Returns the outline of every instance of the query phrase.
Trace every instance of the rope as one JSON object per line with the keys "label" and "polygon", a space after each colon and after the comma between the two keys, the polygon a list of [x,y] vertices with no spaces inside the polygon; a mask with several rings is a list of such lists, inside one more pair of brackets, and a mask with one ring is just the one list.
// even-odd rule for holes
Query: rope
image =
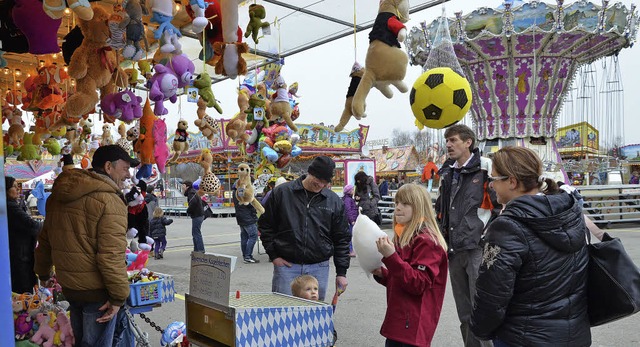
{"label": "rope", "polygon": [[354,41],[354,61],[357,61],[357,36],[356,38],[357,30],[357,25],[356,6],[356,1],[358,0],[354,0],[353,3],[353,16],[354,30],[353,28],[354,33],[353,37]]}

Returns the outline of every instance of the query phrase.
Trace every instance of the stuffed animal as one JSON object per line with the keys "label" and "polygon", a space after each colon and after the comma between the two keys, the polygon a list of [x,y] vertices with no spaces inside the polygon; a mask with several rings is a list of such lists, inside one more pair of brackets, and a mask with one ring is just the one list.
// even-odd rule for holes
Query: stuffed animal
{"label": "stuffed animal", "polygon": [[164,119],[159,118],[155,119],[153,124],[152,133],[154,140],[154,156],[155,160],[158,170],[161,174],[165,173],[165,167],[170,154],[169,148],[167,142],[167,129],[166,124]]}
{"label": "stuffed animal", "polygon": [[[359,84],[364,73],[364,69],[359,63],[355,62],[351,70],[350,76],[351,80],[346,96],[345,106],[341,116],[338,125],[334,129],[335,132],[339,132],[343,130],[352,115],[352,101]],[[358,120],[367,115],[363,115],[355,117]]]}
{"label": "stuffed animal", "polygon": [[250,94],[248,88],[244,87],[238,90],[238,92],[237,103],[239,108],[239,112],[244,112],[249,109],[250,105],[249,106]]}
{"label": "stuffed animal", "polygon": [[247,121],[247,113],[239,113],[226,124],[225,129],[227,136],[237,143],[241,147],[241,151],[243,150],[244,146],[249,138],[249,134],[246,133]]}
{"label": "stuffed animal", "polygon": [[237,36],[238,16],[238,10],[239,0],[227,0],[221,2],[220,9],[222,17],[221,21],[223,33],[223,42],[215,42],[213,47],[215,54],[221,57],[215,65],[215,74],[228,76],[229,78],[234,79],[239,75],[244,75],[247,71],[247,66],[246,62],[242,57],[242,53],[248,53],[248,44],[239,41]]}
{"label": "stuffed animal", "polygon": [[111,33],[110,37],[107,41],[110,47],[117,50],[122,49],[126,46],[126,38],[125,33],[128,22],[125,22],[125,20],[128,16],[122,7],[122,4],[116,3],[113,7],[113,12],[110,16],[108,20],[108,25]]}
{"label": "stuffed animal", "polygon": [[207,103],[206,107],[214,107],[219,114],[224,113],[221,107],[218,103],[213,93],[211,86],[211,78],[208,73],[204,72],[197,76],[197,77],[194,81],[193,86],[198,89],[198,93],[201,98]]}
{"label": "stuffed animal", "polygon": [[194,13],[194,17],[192,21],[192,31],[195,33],[200,33],[204,30],[208,23],[208,21],[205,15],[205,10],[209,4],[202,0],[190,0],[189,2],[190,6]]}
{"label": "stuffed animal", "polygon": [[193,122],[198,128],[204,137],[205,137],[210,141],[214,140],[214,136],[220,132],[220,125],[211,117],[206,113],[206,108],[207,103],[201,98],[199,98],[197,104],[197,113],[198,119]]}
{"label": "stuffed animal", "polygon": [[178,80],[178,88],[183,88],[191,84],[195,70],[195,66],[188,56],[184,54],[180,54],[170,57],[169,59],[164,65],[172,71],[176,76]]}
{"label": "stuffed animal", "polygon": [[105,124],[102,126],[101,145],[103,146],[107,145],[111,145],[115,143],[111,133],[111,125],[109,124]]}
{"label": "stuffed animal", "polygon": [[274,94],[274,98],[271,103],[270,108],[270,120],[273,121],[281,119],[288,125],[291,130],[297,131],[297,126],[293,122],[291,118],[292,108],[289,100],[287,86],[282,76],[278,76],[278,77],[274,83],[276,90],[276,94]]}
{"label": "stuffed animal", "polygon": [[151,109],[148,98],[143,109],[143,115],[140,121],[139,135],[137,140],[134,145],[134,150],[142,164],[136,175],[137,179],[147,178],[151,176],[152,170],[152,165],[155,164],[154,148],[155,148],[153,133],[152,134],[154,122],[157,118]]}
{"label": "stuffed animal", "polygon": [[73,347],[75,344],[75,338],[73,334],[71,323],[69,318],[65,312],[61,310],[57,314],[56,323],[60,332],[60,339],[62,343],[61,346],[68,347]]}
{"label": "stuffed animal", "polygon": [[[69,75],[59,66],[52,64],[37,69],[38,74],[34,76],[32,94],[29,108],[32,110],[44,110],[51,109],[65,102],[65,96],[59,85],[69,79]],[[27,82],[25,80],[25,87],[27,86]]]}
{"label": "stuffed animal", "polygon": [[43,147],[45,147],[46,148],[48,153],[52,155],[59,155],[61,152],[61,148],[60,144],[56,138],[50,137],[44,142]]}
{"label": "stuffed animal", "polygon": [[39,325],[38,329],[34,335],[30,340],[31,342],[35,343],[44,347],[53,347],[55,331],[49,324],[50,319],[49,316],[44,314],[45,313],[37,312],[35,318]]}
{"label": "stuffed animal", "polygon": [[249,98],[247,107],[245,111],[243,112],[247,114],[247,130],[256,128],[257,124],[261,121],[263,126],[269,126],[269,121],[266,117],[266,108],[267,102],[264,98],[261,93],[253,93]]}
{"label": "stuffed animal", "polygon": [[180,30],[171,23],[174,15],[174,2],[171,0],[150,0],[150,5],[152,13],[151,20],[152,23],[157,23],[159,27],[154,32],[154,38],[160,42],[160,46],[159,50],[163,53],[171,53],[175,55],[178,55],[182,53],[181,49],[182,47],[178,38],[182,36]]}
{"label": "stuffed animal", "polygon": [[393,95],[389,85],[395,86],[402,93],[406,93],[408,89],[407,85],[403,82],[408,64],[408,55],[401,49],[400,42],[404,41],[407,29],[404,25],[409,19],[409,0],[380,0],[379,10],[371,32],[369,36],[370,42],[365,61],[365,70],[352,101],[352,114],[357,119],[365,116],[365,103],[367,95],[372,87],[379,89],[384,96],[390,99]]}
{"label": "stuffed animal", "polygon": [[16,147],[20,146],[21,143],[24,136],[24,124],[22,120],[22,112],[19,108],[14,106],[4,105],[2,108],[2,116],[3,124],[5,120],[8,122],[9,126],[8,132],[9,138],[8,144]]}
{"label": "stuffed animal", "polygon": [[176,162],[179,156],[179,155],[188,153],[189,148],[189,144],[188,139],[189,135],[187,131],[188,126],[188,122],[184,119],[180,119],[177,125],[177,129],[174,136],[173,145],[174,154],[170,161],[171,162]]}
{"label": "stuffed animal", "polygon": [[[117,67],[115,52],[111,50],[107,43],[109,36],[109,30],[107,22],[109,16],[105,10],[95,3],[93,6],[94,14],[92,21],[78,21],[84,37],[82,44],[74,52],[68,67],[68,74],[76,80],[76,91],[67,101],[65,110],[68,117],[78,117],[92,112],[99,99],[96,89],[100,89],[102,95],[106,95],[110,90],[115,90],[115,82],[112,78],[112,74]],[[120,71],[116,74],[125,77],[124,72]]]}
{"label": "stuffed animal", "polygon": [[140,44],[140,41],[144,41],[145,49],[148,50],[148,44],[144,30],[144,25],[141,16],[149,14],[146,6],[143,0],[126,0],[125,10],[127,15],[124,19],[122,24],[126,26],[126,45],[123,51],[123,58],[137,61],[141,59],[145,53]]}
{"label": "stuffed animal", "polygon": [[251,181],[251,169],[249,165],[245,163],[241,163],[238,167],[238,178],[235,185],[236,187],[236,198],[241,205],[247,205],[251,204],[255,209],[259,215],[264,214],[264,209],[260,202],[255,198],[254,193],[255,193],[253,185]]}
{"label": "stuffed animal", "polygon": [[132,153],[133,149],[131,142],[127,139],[126,131],[126,127],[124,123],[120,123],[118,127],[118,133],[121,137],[117,139],[115,143],[116,144],[123,148],[127,153]]}
{"label": "stuffed animal", "polygon": [[64,11],[67,7],[72,10],[79,19],[84,20],[91,20],[94,14],[93,10],[89,5],[88,1],[76,0],[43,0],[41,5],[48,16],[53,19],[59,19],[63,17]]}
{"label": "stuffed animal", "polygon": [[164,100],[168,100],[174,103],[177,101],[178,78],[171,69],[161,64],[157,64],[153,67],[156,72],[150,80],[151,85],[149,99],[155,102],[154,113],[159,116],[166,115],[168,111],[163,104]]}
{"label": "stuffed animal", "polygon": [[[29,44],[29,53],[34,54],[51,54],[60,52],[58,41],[57,33],[62,21],[61,19],[54,19],[48,16],[43,9],[43,5],[41,1],[35,0],[15,0],[11,14],[16,27],[26,36]],[[7,30],[4,24],[2,30]]]}
{"label": "stuffed animal", "polygon": [[20,149],[20,153],[16,160],[21,161],[32,160],[36,159],[40,161],[41,157],[39,150],[37,146],[32,143],[34,135],[33,133],[24,133],[23,138],[23,143]]}
{"label": "stuffed animal", "polygon": [[143,100],[141,96],[136,96],[133,91],[127,89],[119,92],[105,95],[100,102],[100,107],[105,114],[116,119],[119,119],[125,122],[129,123],[134,120],[142,117],[142,108],[141,104]]}
{"label": "stuffed animal", "polygon": [[128,229],[134,228],[138,231],[137,235],[139,244],[147,243],[147,236],[149,232],[149,222],[148,213],[144,199],[144,197],[137,187],[133,186],[124,196],[128,206]]}
{"label": "stuffed animal", "polygon": [[258,37],[259,30],[263,28],[269,27],[269,22],[265,22],[261,21],[266,17],[266,11],[263,5],[255,4],[249,5],[249,21],[244,37],[247,38],[251,35],[253,40],[257,45],[259,41]]}
{"label": "stuffed animal", "polygon": [[211,167],[213,163],[213,158],[211,153],[209,149],[203,149],[201,153],[200,164],[204,168],[204,173],[199,187],[198,194],[201,196],[205,194],[211,194],[216,195],[220,188],[220,182],[216,175],[211,172]]}

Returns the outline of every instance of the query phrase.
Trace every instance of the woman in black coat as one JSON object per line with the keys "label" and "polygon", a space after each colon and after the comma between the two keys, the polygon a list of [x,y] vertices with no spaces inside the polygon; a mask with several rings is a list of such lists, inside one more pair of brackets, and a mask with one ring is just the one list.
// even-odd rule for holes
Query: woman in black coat
{"label": "woman in black coat", "polygon": [[495,153],[489,182],[496,193],[498,202],[505,206],[503,212],[490,223],[484,238],[485,243],[482,262],[476,284],[475,304],[472,315],[471,331],[479,338],[485,340],[492,339],[495,347],[540,346],[562,346],[581,347],[591,345],[590,325],[587,310],[587,276],[588,254],[586,240],[586,228],[579,197],[559,189],[555,181],[542,175],[542,163],[536,153],[524,147],[505,147]]}
{"label": "woman in black coat", "polygon": [[34,265],[34,255],[37,237],[41,230],[42,224],[32,219],[19,201],[19,186],[14,177],[5,177],[9,242],[11,279],[11,283],[12,291],[18,293],[33,292],[33,287],[37,282],[37,278],[33,269]]}

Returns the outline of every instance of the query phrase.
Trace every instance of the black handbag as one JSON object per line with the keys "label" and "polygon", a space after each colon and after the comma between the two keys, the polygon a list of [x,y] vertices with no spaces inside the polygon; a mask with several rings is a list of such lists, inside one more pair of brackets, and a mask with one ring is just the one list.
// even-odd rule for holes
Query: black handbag
{"label": "black handbag", "polygon": [[591,244],[589,236],[589,257],[587,290],[588,294],[588,313],[591,326],[596,326],[611,322],[632,315],[640,310],[640,270],[634,263],[625,250],[619,238],[613,238],[605,232],[600,243]]}

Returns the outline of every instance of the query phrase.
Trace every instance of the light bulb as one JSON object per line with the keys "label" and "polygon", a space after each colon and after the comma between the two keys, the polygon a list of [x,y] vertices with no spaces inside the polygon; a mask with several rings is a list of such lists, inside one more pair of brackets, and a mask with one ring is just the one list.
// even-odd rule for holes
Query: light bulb
{"label": "light bulb", "polygon": [[43,67],[45,65],[45,61],[44,60],[40,60],[39,63],[39,67]]}
{"label": "light bulb", "polygon": [[21,81],[19,80],[16,81],[16,86],[17,88],[21,88]]}
{"label": "light bulb", "polygon": [[72,12],[71,11],[69,8],[65,8],[64,11],[65,14],[68,15]]}
{"label": "light bulb", "polygon": [[5,67],[4,70],[4,74],[7,75],[9,74],[10,70],[8,67]]}
{"label": "light bulb", "polygon": [[181,6],[180,4],[176,4],[175,7],[176,12],[179,12],[181,10]]}
{"label": "light bulb", "polygon": [[64,66],[63,70],[66,72],[68,72],[68,67],[66,66]]}
{"label": "light bulb", "polygon": [[17,77],[21,76],[21,70],[19,69],[15,69],[14,72],[15,76]]}
{"label": "light bulb", "polygon": [[52,56],[53,59],[57,59],[58,58],[58,54],[56,53],[55,52]]}

